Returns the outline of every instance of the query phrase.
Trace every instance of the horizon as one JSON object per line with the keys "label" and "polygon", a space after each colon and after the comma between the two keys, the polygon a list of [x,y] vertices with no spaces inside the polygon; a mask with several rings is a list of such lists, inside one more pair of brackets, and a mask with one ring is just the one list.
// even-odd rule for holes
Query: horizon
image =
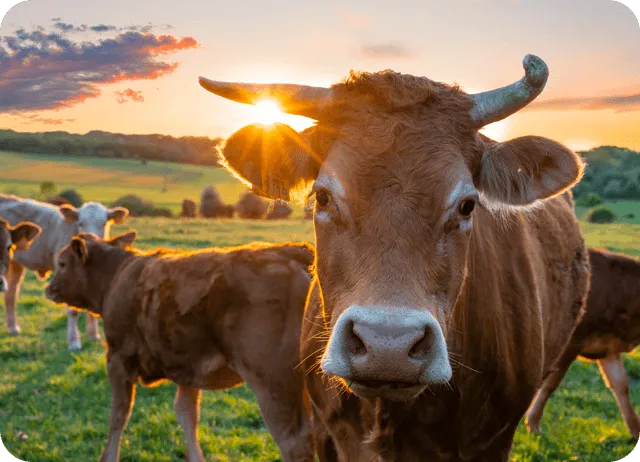
{"label": "horizon", "polygon": [[[260,108],[230,102],[205,92],[198,84],[198,76],[231,81],[286,82],[327,86],[344,78],[351,69],[364,71],[393,70],[461,86],[468,94],[510,84],[523,76],[522,57],[534,52],[548,63],[551,72],[545,91],[528,107],[505,120],[484,128],[483,133],[499,141],[525,135],[546,136],[579,151],[607,145],[640,150],[640,29],[633,13],[625,6],[611,0],[569,0],[565,2],[510,0],[457,0],[455,6],[406,0],[403,4],[372,6],[361,0],[343,4],[305,5],[279,0],[267,5],[251,5],[254,15],[247,16],[243,5],[195,1],[186,7],[167,2],[162,8],[147,0],[132,5],[123,0],[82,9],[80,0],[53,3],[33,0],[18,4],[5,15],[0,30],[0,60],[7,64],[0,69],[0,127],[21,132],[64,131],[81,135],[94,130],[121,134],[226,137],[243,126],[263,119]],[[272,112],[269,117],[299,130],[311,125],[311,119]]]}

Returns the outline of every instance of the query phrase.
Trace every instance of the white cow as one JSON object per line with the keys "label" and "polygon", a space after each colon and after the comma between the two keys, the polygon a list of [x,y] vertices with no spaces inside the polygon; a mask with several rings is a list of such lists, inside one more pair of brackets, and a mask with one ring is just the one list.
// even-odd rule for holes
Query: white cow
{"label": "white cow", "polygon": [[[62,248],[70,241],[73,236],[81,232],[93,233],[103,239],[108,238],[109,230],[112,223],[121,224],[130,212],[121,206],[109,210],[99,203],[89,202],[77,209],[69,205],[56,206],[28,199],[22,199],[14,196],[0,194],[0,216],[13,225],[25,221],[34,223],[42,228],[42,233],[28,250],[17,250],[11,262],[6,276],[7,288],[5,295],[5,321],[10,334],[15,335],[20,333],[16,315],[16,303],[25,269],[35,270],[39,278],[44,279],[54,268],[54,259]],[[82,346],[78,329],[78,312],[67,307],[68,324],[67,329],[68,350],[75,351],[80,350]],[[86,333],[89,339],[96,340],[100,339],[97,318],[87,315]]]}

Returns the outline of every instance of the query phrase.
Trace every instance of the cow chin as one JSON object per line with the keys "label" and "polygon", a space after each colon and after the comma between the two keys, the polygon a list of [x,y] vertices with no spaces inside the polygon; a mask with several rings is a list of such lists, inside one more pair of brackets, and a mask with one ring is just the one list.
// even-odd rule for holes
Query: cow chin
{"label": "cow chin", "polygon": [[6,292],[8,289],[8,285],[5,277],[4,276],[0,276],[0,292]]}

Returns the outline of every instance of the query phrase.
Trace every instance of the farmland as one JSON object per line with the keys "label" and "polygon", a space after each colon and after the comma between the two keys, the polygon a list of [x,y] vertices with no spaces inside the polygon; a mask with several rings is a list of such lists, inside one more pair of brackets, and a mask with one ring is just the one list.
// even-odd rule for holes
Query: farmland
{"label": "farmland", "polygon": [[[3,370],[0,382],[0,432],[5,445],[16,456],[26,461],[96,460],[106,442],[110,399],[103,344],[84,342],[85,348],[78,354],[66,350],[66,317],[63,309],[46,300],[43,294],[45,284],[29,272],[25,280],[18,310],[22,336],[9,337],[4,327],[0,328],[0,361]],[[0,191],[26,195],[36,192],[41,181],[54,181],[59,190],[74,187],[88,200],[110,201],[132,192],[177,212],[183,197],[197,197],[205,186],[214,183],[225,200],[233,203],[245,188],[219,169],[168,164],[170,180],[167,193],[161,193],[165,164],[107,159],[63,159],[40,156],[0,153]],[[576,460],[615,461],[627,455],[634,445],[625,428],[612,395],[605,387],[595,365],[579,361],[572,365],[565,380],[549,402],[543,421],[543,435],[528,435],[523,424],[517,433],[512,458],[518,461]],[[139,232],[137,247],[151,249],[160,246],[187,249],[241,244],[253,241],[281,242],[291,240],[312,240],[313,230],[311,221],[297,218],[280,222],[225,220],[192,220],[136,218],[114,228],[112,235],[133,228]],[[279,461],[278,451],[265,427],[255,400],[247,388],[243,386],[232,390],[203,393],[200,440],[208,461]],[[123,438],[122,461],[164,461],[183,460],[185,441],[173,414],[174,384],[165,384],[152,389],[138,388],[133,415]],[[583,223],[587,244],[640,256],[640,226],[628,224],[599,225]],[[640,352],[625,356],[625,364],[630,376],[632,401],[640,407]]]}

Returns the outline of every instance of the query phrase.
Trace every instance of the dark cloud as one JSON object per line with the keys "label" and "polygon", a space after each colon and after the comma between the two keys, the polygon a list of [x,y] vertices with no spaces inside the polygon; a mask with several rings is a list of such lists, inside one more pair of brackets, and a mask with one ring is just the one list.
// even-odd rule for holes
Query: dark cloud
{"label": "dark cloud", "polygon": [[135,102],[144,102],[144,97],[141,91],[136,91],[130,88],[122,91],[115,91],[116,99],[118,103]]}
{"label": "dark cloud", "polygon": [[54,26],[55,28],[65,32],[76,30],[75,26],[71,24],[59,22],[57,22]]}
{"label": "dark cloud", "polygon": [[22,111],[65,108],[98,96],[102,85],[126,81],[155,79],[172,73],[179,63],[166,61],[163,56],[182,50],[196,47],[199,43],[192,37],[176,37],[167,34],[161,35],[131,30],[119,33],[112,38],[90,41],[73,40],[73,35],[77,28],[69,32],[50,33],[37,29],[30,32],[20,29],[10,36],[0,37],[0,111]]}
{"label": "dark cloud", "polygon": [[364,45],[361,50],[362,55],[367,58],[372,59],[402,59],[411,57],[413,54],[407,47],[402,44],[393,42],[389,42],[387,43],[381,43]]}
{"label": "dark cloud", "polygon": [[34,123],[40,123],[48,125],[60,125],[67,122],[75,122],[76,119],[72,118],[54,118],[42,117],[36,114],[13,114],[25,121],[20,123],[26,125]]}
{"label": "dark cloud", "polygon": [[117,30],[116,26],[101,24],[94,26],[90,27],[90,30],[96,32],[104,32]]}
{"label": "dark cloud", "polygon": [[531,110],[600,110],[611,109],[619,112],[640,110],[640,93],[633,95],[623,95],[596,97],[576,98],[562,98],[537,102],[532,103],[528,108]]}

